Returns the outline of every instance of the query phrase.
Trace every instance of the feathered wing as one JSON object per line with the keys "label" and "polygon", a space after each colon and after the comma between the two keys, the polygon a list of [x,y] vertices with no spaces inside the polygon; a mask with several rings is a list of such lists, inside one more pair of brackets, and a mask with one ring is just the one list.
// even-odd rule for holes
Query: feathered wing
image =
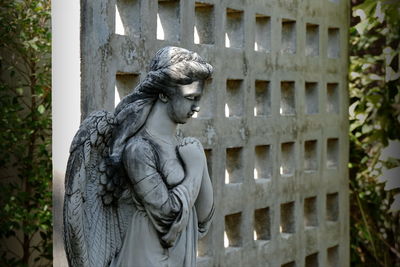
{"label": "feathered wing", "polygon": [[69,265],[75,267],[96,267],[109,266],[114,257],[120,250],[133,207],[129,201],[129,190],[120,190],[127,187],[121,182],[123,178],[114,173],[110,173],[110,168],[107,167],[108,145],[114,125],[114,115],[106,111],[99,111],[93,113],[83,122],[73,140],[70,150],[70,156],[68,161],[65,184],[64,213],[64,239]]}

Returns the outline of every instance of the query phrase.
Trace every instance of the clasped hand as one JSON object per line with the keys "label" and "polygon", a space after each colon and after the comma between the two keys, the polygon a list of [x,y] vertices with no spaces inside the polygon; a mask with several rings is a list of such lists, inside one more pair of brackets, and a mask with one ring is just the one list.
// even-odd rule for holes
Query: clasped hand
{"label": "clasped hand", "polygon": [[192,169],[196,169],[194,170],[200,171],[203,169],[206,162],[206,159],[203,147],[199,140],[195,138],[191,137],[185,137],[178,146],[178,151],[183,161],[186,170],[190,171]]}

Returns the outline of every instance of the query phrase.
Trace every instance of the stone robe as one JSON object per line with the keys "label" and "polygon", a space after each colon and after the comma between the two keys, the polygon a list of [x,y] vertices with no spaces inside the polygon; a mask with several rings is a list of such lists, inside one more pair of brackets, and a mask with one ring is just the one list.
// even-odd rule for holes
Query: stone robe
{"label": "stone robe", "polygon": [[188,189],[182,183],[185,173],[175,148],[169,149],[170,153],[165,153],[160,144],[152,140],[145,131],[129,139],[123,155],[123,160],[126,172],[133,185],[133,201],[136,208],[125,236],[122,249],[112,263],[113,267],[125,267],[136,266],[140,267],[175,266],[196,266],[197,239],[206,234],[213,216],[214,207],[204,222],[198,222],[196,210],[193,204],[195,201],[191,196]]}

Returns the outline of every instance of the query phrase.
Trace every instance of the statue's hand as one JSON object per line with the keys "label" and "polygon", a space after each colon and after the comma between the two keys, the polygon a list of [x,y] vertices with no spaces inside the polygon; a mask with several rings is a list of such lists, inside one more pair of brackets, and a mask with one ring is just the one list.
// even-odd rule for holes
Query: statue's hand
{"label": "statue's hand", "polygon": [[195,166],[199,166],[200,164],[203,168],[203,166],[206,161],[204,150],[202,145],[198,139],[191,137],[187,137],[182,140],[182,141],[178,146],[178,151],[186,167]]}

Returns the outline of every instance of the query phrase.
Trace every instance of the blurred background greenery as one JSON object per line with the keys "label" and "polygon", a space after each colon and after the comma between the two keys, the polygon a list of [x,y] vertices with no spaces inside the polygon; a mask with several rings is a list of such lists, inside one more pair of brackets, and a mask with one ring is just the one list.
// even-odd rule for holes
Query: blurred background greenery
{"label": "blurred background greenery", "polygon": [[398,143],[400,136],[400,84],[399,59],[400,25],[399,21],[400,7],[400,1],[352,0],[350,35],[349,89],[350,103],[349,111],[350,127],[350,153],[349,172],[350,176],[351,266],[400,266],[400,220],[398,211],[400,199],[399,189],[400,185],[400,149]]}
{"label": "blurred background greenery", "polygon": [[51,44],[50,1],[44,0],[26,0],[22,1],[8,0],[1,0],[0,11],[0,117],[0,241],[0,266],[49,266],[52,258],[52,218],[51,211],[52,201],[51,186],[52,174],[51,151]]}
{"label": "blurred background greenery", "polygon": [[[51,163],[51,45],[50,0],[27,0],[23,1],[1,0],[0,13],[0,95],[0,204],[0,266],[50,266],[52,257],[51,181],[52,176]],[[400,205],[400,142],[400,94],[399,49],[400,41],[400,0],[350,0],[352,5],[349,33],[350,60],[349,65],[349,91],[350,149],[349,176],[351,220],[351,266],[400,266],[400,217],[398,209]]]}

